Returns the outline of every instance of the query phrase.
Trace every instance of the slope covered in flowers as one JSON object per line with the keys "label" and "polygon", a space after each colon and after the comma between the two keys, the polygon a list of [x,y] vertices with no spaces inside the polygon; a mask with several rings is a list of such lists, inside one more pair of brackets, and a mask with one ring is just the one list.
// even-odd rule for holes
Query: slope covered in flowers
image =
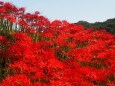
{"label": "slope covered in flowers", "polygon": [[115,35],[111,35],[111,34],[103,30],[96,30],[96,31],[92,29],[85,30],[83,26],[68,23],[67,21],[62,21],[56,20],[52,22],[51,22],[46,18],[45,17],[40,15],[38,11],[33,14],[23,12],[26,10],[23,8],[18,8],[15,6],[9,3],[0,2],[0,86],[114,86],[115,84]]}

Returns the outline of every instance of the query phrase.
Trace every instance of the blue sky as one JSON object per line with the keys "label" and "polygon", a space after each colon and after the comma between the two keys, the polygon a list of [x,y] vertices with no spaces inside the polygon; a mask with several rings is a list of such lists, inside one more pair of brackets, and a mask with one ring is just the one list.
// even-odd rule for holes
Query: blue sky
{"label": "blue sky", "polygon": [[31,12],[32,13],[36,11],[38,11],[43,15],[47,17],[48,19],[52,21],[53,20],[57,19],[62,20],[66,20],[72,23],[77,22],[81,20],[87,21],[90,22],[105,21],[106,19],[113,18],[115,17],[115,0],[1,0],[3,1],[10,2],[14,4],[19,7],[25,7],[27,12]]}

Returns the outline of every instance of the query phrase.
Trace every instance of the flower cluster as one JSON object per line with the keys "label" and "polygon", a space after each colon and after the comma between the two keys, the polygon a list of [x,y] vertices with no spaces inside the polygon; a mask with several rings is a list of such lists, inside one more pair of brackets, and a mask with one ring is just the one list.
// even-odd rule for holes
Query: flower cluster
{"label": "flower cluster", "polygon": [[1,30],[0,37],[0,85],[3,86],[113,86],[115,85],[114,80],[115,82],[115,35],[111,35],[111,34],[103,30],[93,30],[92,28],[85,30],[83,26],[74,24],[71,24],[64,20],[65,21],[56,20],[52,22],[51,22],[46,18],[42,16],[41,17],[39,12],[35,12],[34,14],[28,13],[24,13],[25,9],[23,8],[18,8],[15,6],[7,2],[6,3],[2,2],[0,2],[0,26]]}

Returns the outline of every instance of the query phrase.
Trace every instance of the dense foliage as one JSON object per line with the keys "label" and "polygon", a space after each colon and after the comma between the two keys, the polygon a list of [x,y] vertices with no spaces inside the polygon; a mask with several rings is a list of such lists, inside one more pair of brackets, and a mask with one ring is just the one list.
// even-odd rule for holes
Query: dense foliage
{"label": "dense foliage", "polygon": [[106,20],[108,21],[100,22],[90,23],[86,21],[81,21],[77,22],[77,24],[84,25],[86,29],[90,28],[94,28],[96,30],[100,29],[104,29],[112,34],[115,34],[115,18],[111,19]]}
{"label": "dense foliage", "polygon": [[34,14],[23,12],[26,10],[23,8],[19,8],[7,2],[6,3],[2,2],[0,2],[0,86],[115,86],[115,50],[115,35],[113,35],[103,30],[84,29],[84,27],[80,25],[72,24],[71,24],[66,21],[62,21],[56,20],[52,22],[51,22],[46,18],[43,16],[41,16],[39,12],[35,12]]}

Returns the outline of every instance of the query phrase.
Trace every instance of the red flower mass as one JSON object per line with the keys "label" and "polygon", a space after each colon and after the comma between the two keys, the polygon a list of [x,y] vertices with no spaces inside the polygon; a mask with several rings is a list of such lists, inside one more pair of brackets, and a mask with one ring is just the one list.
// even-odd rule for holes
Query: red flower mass
{"label": "red flower mass", "polygon": [[25,8],[21,7],[22,8],[19,8],[10,3],[6,2],[6,3],[0,1],[0,27],[1,31],[0,36],[0,86],[115,86],[115,35],[113,35],[103,30],[98,30],[96,31],[92,29],[85,30],[83,26],[81,25],[71,24],[64,20],[65,21],[56,20],[52,22],[51,22],[46,18],[45,17],[40,15],[40,13],[36,11],[34,14],[29,13],[25,13]]}

